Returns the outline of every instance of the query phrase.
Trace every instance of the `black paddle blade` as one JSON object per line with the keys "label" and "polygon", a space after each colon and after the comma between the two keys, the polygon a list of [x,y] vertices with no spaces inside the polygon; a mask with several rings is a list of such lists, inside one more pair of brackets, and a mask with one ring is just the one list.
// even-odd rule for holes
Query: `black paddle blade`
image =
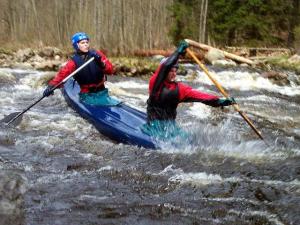
{"label": "black paddle blade", "polygon": [[22,113],[20,112],[16,112],[9,114],[10,115],[4,117],[0,122],[1,123],[5,123],[7,125],[12,125],[16,126],[20,124],[22,120],[22,115],[20,115],[17,119],[16,117],[20,114]]}

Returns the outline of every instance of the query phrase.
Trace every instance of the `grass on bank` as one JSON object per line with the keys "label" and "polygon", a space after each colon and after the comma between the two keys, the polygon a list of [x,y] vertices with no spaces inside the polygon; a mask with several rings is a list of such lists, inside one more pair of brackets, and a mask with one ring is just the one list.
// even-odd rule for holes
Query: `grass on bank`
{"label": "grass on bank", "polygon": [[290,59],[290,56],[278,56],[276,57],[272,57],[266,58],[264,62],[267,64],[272,65],[270,66],[286,70],[292,71],[299,75],[300,75],[300,57],[299,55],[299,60],[296,60],[294,61]]}

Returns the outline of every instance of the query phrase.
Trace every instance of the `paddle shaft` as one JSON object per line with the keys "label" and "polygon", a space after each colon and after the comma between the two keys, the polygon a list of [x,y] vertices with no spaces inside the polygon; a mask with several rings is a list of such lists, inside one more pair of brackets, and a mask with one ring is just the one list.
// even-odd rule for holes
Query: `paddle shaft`
{"label": "paddle shaft", "polygon": [[[56,89],[61,85],[65,83],[68,79],[72,77],[78,72],[82,69],[92,61],[94,60],[94,57],[93,57],[90,59],[74,71],[68,76],[65,78],[59,83],[53,87],[50,91],[50,93]],[[44,96],[41,97],[35,102],[29,106],[21,112],[18,114],[7,123],[7,125],[11,124],[13,122],[22,115],[35,105],[41,101],[42,99],[46,97],[46,96],[42,95]]]}
{"label": "paddle shaft", "polygon": [[[223,95],[224,97],[229,98],[229,96],[228,94],[218,82],[218,81],[214,79],[214,78],[209,72],[205,66],[201,63],[195,55],[190,49],[186,49],[187,53],[192,57],[205,73]],[[244,112],[243,113],[238,105],[239,104],[233,104],[233,106],[235,109],[243,118],[254,131],[259,137],[260,139],[264,140],[264,139],[261,134],[255,127],[251,121],[249,119]]]}

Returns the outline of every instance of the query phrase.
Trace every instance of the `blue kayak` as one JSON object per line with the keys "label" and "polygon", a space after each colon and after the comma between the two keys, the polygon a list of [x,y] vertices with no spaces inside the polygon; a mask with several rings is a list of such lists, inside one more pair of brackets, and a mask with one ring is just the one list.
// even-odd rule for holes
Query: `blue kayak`
{"label": "blue kayak", "polygon": [[78,113],[84,118],[90,122],[96,127],[99,132],[113,140],[123,143],[128,144],[135,145],[141,147],[156,149],[157,147],[153,138],[149,135],[145,133],[141,130],[143,126],[146,122],[146,114],[131,107],[123,103],[118,104],[113,106],[91,105],[84,102],[80,101],[79,96],[80,88],[76,81],[71,77],[64,85],[62,92],[68,104]]}

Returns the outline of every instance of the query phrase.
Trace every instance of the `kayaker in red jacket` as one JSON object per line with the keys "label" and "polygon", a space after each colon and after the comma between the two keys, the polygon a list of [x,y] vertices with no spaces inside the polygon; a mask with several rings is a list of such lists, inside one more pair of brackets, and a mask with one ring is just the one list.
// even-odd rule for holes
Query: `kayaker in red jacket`
{"label": "kayaker in red jacket", "polygon": [[178,60],[180,56],[185,54],[185,51],[188,46],[188,42],[182,41],[175,52],[162,63],[160,65],[153,75],[150,79],[149,84],[149,97],[147,101],[147,112],[148,122],[156,120],[176,120],[177,111],[176,110],[179,103],[184,102],[199,102],[215,107],[226,106],[230,105],[235,104],[235,100],[232,98],[220,98],[217,96],[198,91],[187,85],[176,81],[176,75],[178,68]]}
{"label": "kayaker in red jacket", "polygon": [[54,78],[50,82],[49,80],[48,86],[43,93],[45,97],[53,94],[52,88],[60,82],[92,57],[96,58],[73,76],[75,80],[76,80],[80,87],[80,99],[88,103],[97,104],[97,98],[98,93],[104,91],[108,93],[105,87],[104,83],[106,79],[106,75],[113,74],[113,68],[112,64],[102,52],[98,50],[94,50],[90,49],[90,38],[86,33],[81,32],[75,33],[72,37],[72,44],[75,50],[74,55],[67,62],[65,66],[61,68]]}

